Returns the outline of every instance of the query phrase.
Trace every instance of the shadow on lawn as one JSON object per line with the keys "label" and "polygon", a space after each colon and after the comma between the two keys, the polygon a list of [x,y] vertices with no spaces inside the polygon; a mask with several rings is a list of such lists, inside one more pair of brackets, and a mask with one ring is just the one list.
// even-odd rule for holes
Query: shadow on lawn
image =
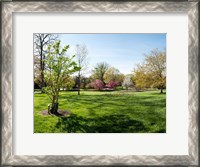
{"label": "shadow on lawn", "polygon": [[[128,94],[123,96],[114,94],[103,94],[101,95],[83,95],[79,97],[71,96],[67,97],[70,104],[77,108],[85,107],[90,111],[87,117],[79,116],[75,114],[71,114],[66,117],[59,117],[57,123],[55,127],[55,131],[70,133],[164,133],[166,132],[165,128],[166,124],[165,120],[160,113],[161,109],[166,107],[166,102],[165,98],[159,98],[156,96],[147,97],[148,96],[133,96]],[[103,116],[99,116],[96,111],[97,107],[100,111],[102,106],[105,111],[105,107],[109,108],[110,113]],[[136,115],[136,117],[130,117],[127,113]],[[112,111],[116,114],[110,114]],[[157,96],[160,93],[155,93]],[[120,114],[124,112],[127,114]],[[65,99],[65,96],[61,97]],[[137,120],[134,119],[137,118]]]}
{"label": "shadow on lawn", "polygon": [[149,129],[143,125],[143,123],[139,121],[131,119],[128,116],[124,115],[110,115],[97,118],[86,118],[78,116],[75,114],[71,114],[70,116],[66,117],[60,117],[56,125],[56,128],[63,132],[70,133],[136,133],[140,132],[140,133],[144,132],[148,132]]}

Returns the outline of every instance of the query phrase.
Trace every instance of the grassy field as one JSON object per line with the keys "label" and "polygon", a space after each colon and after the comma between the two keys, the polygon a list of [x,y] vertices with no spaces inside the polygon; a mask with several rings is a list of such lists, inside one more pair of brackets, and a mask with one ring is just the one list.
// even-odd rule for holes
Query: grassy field
{"label": "grassy field", "polygon": [[81,132],[88,133],[166,133],[166,94],[160,94],[159,91],[135,92],[117,91],[109,92],[87,91],[83,91],[79,97],[76,92],[61,92],[59,103],[59,108],[62,109],[68,110],[71,114],[67,116],[60,117],[54,116],[45,116],[41,114],[41,111],[47,109],[47,106],[50,102],[49,98],[44,94],[39,93],[34,95],[34,132],[37,133],[83,133]]}

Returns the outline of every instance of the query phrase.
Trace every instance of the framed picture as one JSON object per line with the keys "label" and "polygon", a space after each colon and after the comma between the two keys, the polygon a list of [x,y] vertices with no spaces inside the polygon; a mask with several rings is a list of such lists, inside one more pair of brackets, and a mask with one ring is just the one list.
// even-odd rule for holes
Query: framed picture
{"label": "framed picture", "polygon": [[1,103],[2,119],[1,144],[2,148],[1,157],[2,165],[85,165],[155,165],[159,166],[170,165],[199,166],[198,148],[199,140],[198,136],[199,88],[199,5],[199,1],[164,1],[142,2],[134,1],[130,2],[90,1],[86,2],[80,1],[64,1],[60,2],[52,1],[48,2],[44,1],[1,1],[1,8],[1,51],[1,84]]}

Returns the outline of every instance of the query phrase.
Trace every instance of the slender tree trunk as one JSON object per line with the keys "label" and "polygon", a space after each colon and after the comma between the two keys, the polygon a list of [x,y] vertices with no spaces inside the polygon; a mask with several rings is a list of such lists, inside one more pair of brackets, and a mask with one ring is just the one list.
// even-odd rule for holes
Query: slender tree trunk
{"label": "slender tree trunk", "polygon": [[43,87],[44,89],[45,86],[44,78],[44,74],[43,71],[44,73],[44,68],[43,55],[43,45],[41,41],[40,46],[40,63],[41,77],[41,92],[44,93]]}
{"label": "slender tree trunk", "polygon": [[[41,76],[42,80],[42,87],[43,89],[46,85],[45,86],[44,76],[45,64],[44,60],[42,63],[42,78]],[[41,55],[43,56],[43,61],[44,59],[45,61],[45,55]]]}
{"label": "slender tree trunk", "polygon": [[80,72],[79,70],[78,79],[78,95],[80,95],[80,87],[81,81]]}
{"label": "slender tree trunk", "polygon": [[44,88],[45,87],[44,76],[43,69],[41,72],[41,92],[44,93],[43,87]]}

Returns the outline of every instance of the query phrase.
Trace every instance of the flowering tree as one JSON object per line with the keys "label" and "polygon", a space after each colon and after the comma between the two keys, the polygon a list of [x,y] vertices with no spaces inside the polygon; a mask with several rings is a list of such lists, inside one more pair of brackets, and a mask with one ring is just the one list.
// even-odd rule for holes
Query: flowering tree
{"label": "flowering tree", "polygon": [[117,84],[116,82],[111,80],[111,82],[110,80],[107,86],[110,88],[114,88],[118,85]]}
{"label": "flowering tree", "polygon": [[104,87],[104,83],[100,80],[96,79],[98,80],[96,80],[91,83],[91,87],[93,87],[95,89],[100,90]]}
{"label": "flowering tree", "polygon": [[133,86],[133,83],[130,75],[127,75],[127,77],[126,75],[122,84],[122,86],[126,88],[128,90],[129,87]]}

